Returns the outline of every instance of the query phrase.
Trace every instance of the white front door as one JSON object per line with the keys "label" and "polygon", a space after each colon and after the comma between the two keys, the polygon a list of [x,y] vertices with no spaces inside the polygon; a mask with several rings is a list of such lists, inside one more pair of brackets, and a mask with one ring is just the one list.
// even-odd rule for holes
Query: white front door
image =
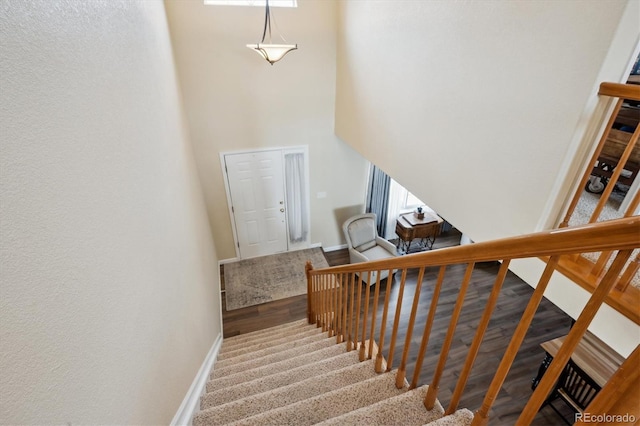
{"label": "white front door", "polygon": [[262,256],[287,251],[287,236],[285,210],[285,203],[284,180],[281,150],[233,154],[228,154],[224,156],[230,195],[232,205],[233,219],[236,231],[240,258],[248,258]]}

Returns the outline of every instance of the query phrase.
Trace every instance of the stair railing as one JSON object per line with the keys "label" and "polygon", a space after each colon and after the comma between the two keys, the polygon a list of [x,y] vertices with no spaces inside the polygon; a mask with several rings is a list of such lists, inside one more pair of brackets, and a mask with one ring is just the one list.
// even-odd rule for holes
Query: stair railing
{"label": "stair railing", "polygon": [[[640,172],[640,145],[637,141],[640,137],[639,112],[638,107],[624,106],[625,102],[640,102],[640,85],[604,82],[600,86],[598,94],[602,99],[616,101],[600,138],[583,174],[559,227],[567,227],[574,216],[590,180],[600,176],[608,181],[590,215],[587,223],[597,223],[613,192],[617,182],[623,181],[630,184]],[[570,275],[571,279],[589,291],[593,291],[597,281],[605,274],[613,254],[611,251],[602,251],[593,261],[579,255],[563,258],[559,264],[559,270]],[[640,325],[640,314],[634,307],[640,297],[640,290],[628,284],[638,270],[640,263],[637,254],[634,260],[626,266],[625,279],[620,280],[607,299],[607,303]],[[621,215],[625,217],[632,216],[640,204],[640,191],[627,196],[632,197]],[[623,107],[631,110],[635,117],[620,114]],[[625,168],[632,172],[632,177],[623,178],[623,172]],[[629,128],[624,131],[617,128],[622,124],[630,124]],[[607,171],[601,168],[606,163]],[[628,131],[635,125],[635,131]]]}
{"label": "stair railing", "polygon": [[[391,371],[394,367],[394,354],[404,302],[410,299],[403,294],[409,269],[418,269],[418,276],[409,314],[402,354],[397,370],[396,385],[400,389],[405,383],[408,358],[426,268],[439,268],[409,389],[416,388],[432,330],[439,296],[443,286],[459,285],[446,280],[446,268],[456,264],[466,264],[466,271],[462,280],[437,363],[423,404],[429,410],[434,407],[443,373],[463,307],[466,293],[475,265],[480,262],[499,261],[501,265],[480,319],[445,414],[451,414],[457,409],[495,307],[512,259],[549,257],[548,262],[532,294],[499,364],[482,404],[474,416],[473,425],[487,425],[490,410],[509,371],[559,261],[562,257],[589,252],[616,252],[615,259],[598,284],[550,366],[522,411],[518,424],[530,424],[598,310],[613,287],[627,278],[624,268],[634,249],[640,247],[640,217],[634,216],[615,220],[442,249],[382,260],[333,267],[314,270],[311,264],[307,264],[309,322],[329,331],[338,343],[345,343],[347,351],[359,349],[360,360],[375,358],[375,372]],[[375,340],[381,270],[400,275],[390,340],[386,358],[383,353],[390,312],[390,288],[385,291],[377,346]],[[370,301],[370,285],[366,284],[363,292],[363,277],[368,284],[373,273],[378,277],[375,283],[374,300]]]}

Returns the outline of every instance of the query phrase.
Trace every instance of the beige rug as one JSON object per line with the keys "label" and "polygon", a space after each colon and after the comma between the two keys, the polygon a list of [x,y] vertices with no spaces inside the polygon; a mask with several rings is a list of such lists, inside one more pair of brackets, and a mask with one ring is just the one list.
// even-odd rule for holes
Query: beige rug
{"label": "beige rug", "polygon": [[[569,224],[571,226],[579,225],[588,223],[600,199],[600,194],[595,194],[583,191],[575,210],[570,219]],[[604,207],[597,221],[598,222],[615,219],[623,217],[623,213],[619,212],[618,209],[623,199],[619,193],[613,192]],[[581,255],[593,263],[597,262],[601,254],[599,251],[592,253],[584,253]],[[640,270],[632,278],[630,284],[634,287],[640,289]],[[640,250],[635,249],[627,263],[627,265],[636,257]],[[607,262],[607,270],[612,263],[615,256],[611,256]]]}
{"label": "beige rug", "polygon": [[226,300],[226,310],[228,311],[304,294],[308,291],[305,272],[305,264],[309,259],[315,269],[329,267],[321,248],[314,248],[249,259],[223,265]]}

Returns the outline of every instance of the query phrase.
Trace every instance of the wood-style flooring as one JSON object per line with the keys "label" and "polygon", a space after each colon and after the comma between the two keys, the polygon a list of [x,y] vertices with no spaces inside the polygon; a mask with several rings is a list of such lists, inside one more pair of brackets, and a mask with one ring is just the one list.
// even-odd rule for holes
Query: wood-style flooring
{"label": "wood-style flooring", "polygon": [[[490,414],[490,425],[514,425],[531,392],[531,381],[545,355],[539,344],[567,333],[572,319],[545,298],[541,304],[514,363]],[[463,396],[459,406],[475,410],[479,408],[504,351],[532,292],[532,288],[510,272],[505,280],[501,294]],[[440,386],[438,397],[445,407],[454,389],[460,368],[464,361],[478,322],[499,267],[498,262],[478,263],[473,272]],[[226,312],[223,296],[223,320],[224,336],[228,337],[274,326],[306,317],[306,295]],[[446,280],[442,290],[427,352],[420,374],[420,385],[430,383],[449,322],[450,316],[467,265],[454,265],[447,268]],[[416,323],[412,335],[406,379],[411,380],[438,269],[432,268],[425,271]],[[397,368],[401,358],[411,306],[416,286],[418,270],[410,270],[407,275],[401,312],[399,332],[393,358],[393,367]],[[401,275],[397,273],[393,280],[381,282],[380,299],[390,290],[389,316],[383,354],[388,359],[392,322]],[[564,424],[559,416],[548,406],[539,412],[533,425],[549,425]],[[454,229],[436,240],[435,249],[459,244],[460,234]],[[324,253],[331,266],[349,263],[348,253],[345,249]],[[559,400],[553,404],[561,410],[568,419],[572,414]],[[378,337],[382,306],[379,306],[376,333]]]}

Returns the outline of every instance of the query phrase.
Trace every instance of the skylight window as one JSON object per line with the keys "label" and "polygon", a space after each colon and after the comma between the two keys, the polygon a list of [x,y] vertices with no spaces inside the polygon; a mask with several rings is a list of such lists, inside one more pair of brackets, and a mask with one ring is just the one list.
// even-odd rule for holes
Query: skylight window
{"label": "skylight window", "polygon": [[[267,1],[263,0],[204,0],[204,5],[231,6],[248,6],[265,7]],[[297,0],[269,0],[269,7],[297,7]]]}

